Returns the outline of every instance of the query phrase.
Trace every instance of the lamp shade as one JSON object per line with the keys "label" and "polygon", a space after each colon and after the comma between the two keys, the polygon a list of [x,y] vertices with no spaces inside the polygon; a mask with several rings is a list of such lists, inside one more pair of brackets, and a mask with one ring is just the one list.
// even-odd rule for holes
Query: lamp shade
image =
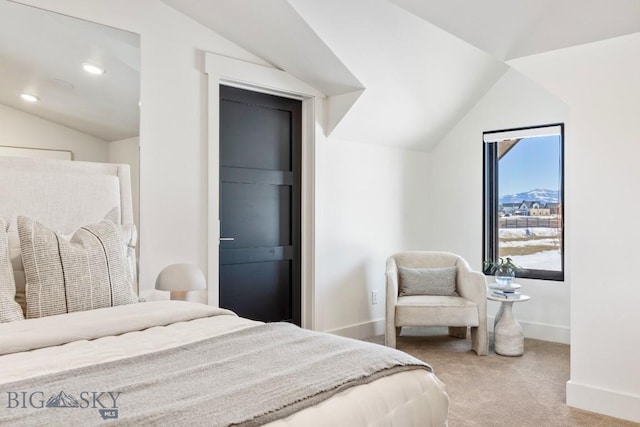
{"label": "lamp shade", "polygon": [[164,268],[159,274],[156,280],[155,286],[156,290],[171,291],[171,299],[184,299],[184,294],[189,291],[201,290],[206,289],[206,281],[202,272],[197,266],[190,264],[173,264]]}

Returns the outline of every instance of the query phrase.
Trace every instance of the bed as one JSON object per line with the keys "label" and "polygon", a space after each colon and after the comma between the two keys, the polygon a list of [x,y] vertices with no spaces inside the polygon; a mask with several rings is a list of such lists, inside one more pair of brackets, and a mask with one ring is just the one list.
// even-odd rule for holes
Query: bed
{"label": "bed", "polygon": [[[391,348],[306,330],[284,323],[266,324],[246,319],[220,308],[183,301],[157,301],[137,302],[135,264],[136,231],[133,222],[128,166],[122,165],[0,157],[0,356],[0,425],[37,424],[99,425],[107,421],[121,425],[268,425],[273,427],[345,425],[446,426],[449,400],[444,387],[428,365]],[[105,276],[92,265],[104,252]],[[99,245],[100,256],[92,250]]]}

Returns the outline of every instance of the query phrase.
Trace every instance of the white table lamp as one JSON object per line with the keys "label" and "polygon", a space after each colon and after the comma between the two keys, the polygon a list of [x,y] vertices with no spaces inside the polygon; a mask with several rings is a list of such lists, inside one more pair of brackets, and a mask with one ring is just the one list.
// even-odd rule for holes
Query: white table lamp
{"label": "white table lamp", "polygon": [[202,272],[197,266],[190,264],[173,264],[164,268],[159,274],[156,280],[155,287],[157,290],[170,291],[170,300],[185,300],[187,292],[206,289],[206,281]]}

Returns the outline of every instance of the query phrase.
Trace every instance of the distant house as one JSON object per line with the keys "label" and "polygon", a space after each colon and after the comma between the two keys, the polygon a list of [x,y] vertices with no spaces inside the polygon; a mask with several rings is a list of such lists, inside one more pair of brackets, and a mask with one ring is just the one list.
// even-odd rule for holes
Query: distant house
{"label": "distant house", "polygon": [[547,205],[537,201],[532,201],[534,202],[530,202],[528,213],[529,216],[549,216],[550,214],[550,210],[547,206]]}
{"label": "distant house", "polygon": [[549,209],[551,215],[556,215],[560,214],[560,203],[554,202],[552,203],[548,203],[544,206]]}
{"label": "distant house", "polygon": [[505,203],[499,206],[499,211],[502,215],[507,216],[515,215],[518,216],[547,216],[551,214],[550,208],[546,205],[539,201],[529,201],[523,200],[522,202],[510,203]]}
{"label": "distant house", "polygon": [[504,216],[509,216],[513,214],[518,209],[520,205],[521,204],[517,202],[515,203],[504,203],[499,206],[499,212]]}
{"label": "distant house", "polygon": [[529,216],[530,214],[530,210],[534,205],[535,203],[537,207],[540,203],[533,201],[527,201],[523,200],[519,205],[517,209],[516,214],[522,216]]}

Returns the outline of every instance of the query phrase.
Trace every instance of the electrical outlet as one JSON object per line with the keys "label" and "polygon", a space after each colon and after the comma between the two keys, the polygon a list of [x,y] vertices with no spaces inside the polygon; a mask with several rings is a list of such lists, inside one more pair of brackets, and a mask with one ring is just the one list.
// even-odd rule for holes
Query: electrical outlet
{"label": "electrical outlet", "polygon": [[371,293],[371,304],[374,305],[378,303],[378,291],[376,290],[372,290]]}

